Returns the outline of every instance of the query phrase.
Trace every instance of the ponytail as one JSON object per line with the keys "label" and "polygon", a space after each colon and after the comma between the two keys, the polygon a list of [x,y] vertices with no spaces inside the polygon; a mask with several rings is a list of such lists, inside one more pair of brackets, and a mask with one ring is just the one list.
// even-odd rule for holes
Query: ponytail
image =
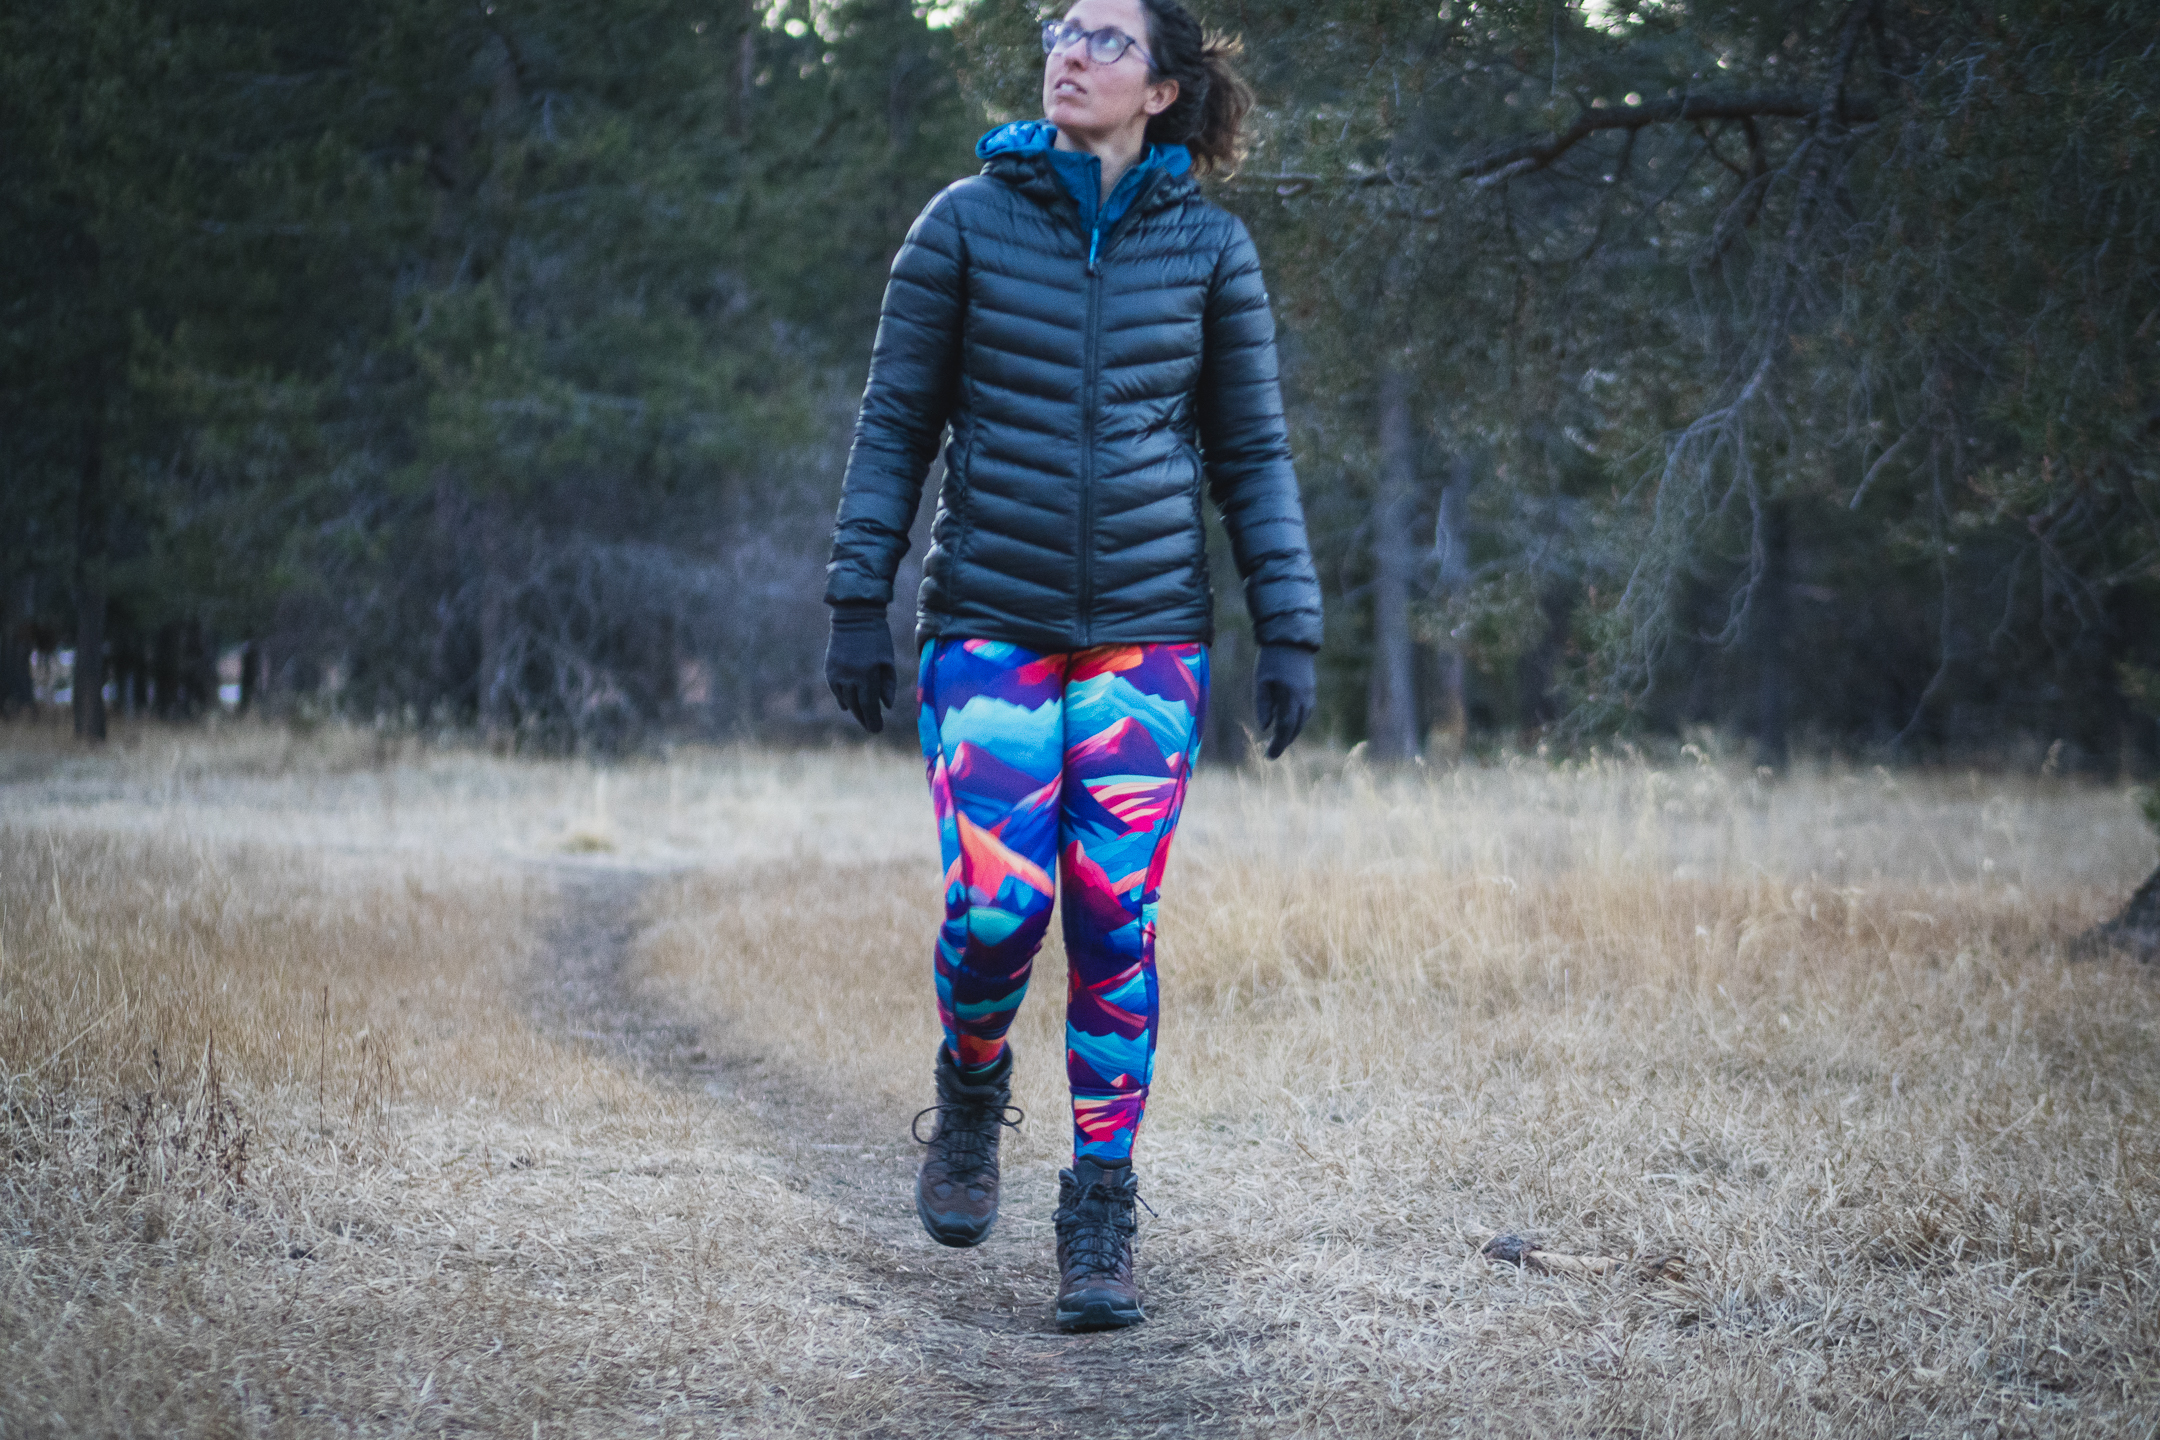
{"label": "ponytail", "polygon": [[1154,63],[1152,79],[1177,81],[1180,95],[1166,110],[1150,119],[1146,133],[1148,143],[1183,144],[1192,156],[1198,174],[1234,169],[1244,152],[1240,128],[1254,101],[1253,92],[1232,66],[1243,47],[1236,38],[1204,31],[1197,19],[1177,0],[1140,0],[1150,31],[1147,44]]}

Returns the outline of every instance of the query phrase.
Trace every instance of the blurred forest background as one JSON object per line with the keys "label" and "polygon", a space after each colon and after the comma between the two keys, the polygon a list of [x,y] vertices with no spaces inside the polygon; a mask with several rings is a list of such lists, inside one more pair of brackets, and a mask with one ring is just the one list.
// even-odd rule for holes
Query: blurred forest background
{"label": "blurred forest background", "polygon": [[[2049,755],[2053,767],[2149,774],[2160,748],[2160,9],[2130,0],[1214,1],[1202,17],[1242,37],[1260,100],[1250,160],[1209,192],[1254,228],[1282,326],[1301,474],[1330,611],[1321,726],[1383,758],[1631,735],[1715,738],[1776,766],[1793,751],[1921,760]],[[109,712],[187,717],[230,703],[603,753],[677,733],[795,735],[844,725],[820,683],[825,543],[890,253],[925,200],[966,172],[984,127],[1037,114],[1038,10],[999,0],[922,11],[906,0],[522,0],[298,6],[253,0],[69,0],[0,11],[0,707],[69,703],[78,734],[102,737]],[[1252,656],[1233,576],[1223,572],[1214,755],[1239,755]]]}

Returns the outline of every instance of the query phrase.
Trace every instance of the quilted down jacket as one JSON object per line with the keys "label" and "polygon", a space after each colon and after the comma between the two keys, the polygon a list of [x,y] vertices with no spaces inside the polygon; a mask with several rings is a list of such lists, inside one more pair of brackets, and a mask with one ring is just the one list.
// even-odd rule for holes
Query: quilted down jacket
{"label": "quilted down jacket", "polygon": [[919,216],[894,261],[845,476],[825,597],[831,605],[887,605],[929,465],[947,431],[946,466],[918,601],[917,638],[992,638],[1052,652],[1110,643],[1209,641],[1213,609],[1201,507],[1204,488],[1221,511],[1259,642],[1318,649],[1322,612],[1283,419],[1271,312],[1253,244],[1242,222],[1202,198],[1181,165],[1156,164],[1108,231],[1094,237],[1045,153],[1047,125],[1016,142],[986,136],[984,172],[949,186]]}

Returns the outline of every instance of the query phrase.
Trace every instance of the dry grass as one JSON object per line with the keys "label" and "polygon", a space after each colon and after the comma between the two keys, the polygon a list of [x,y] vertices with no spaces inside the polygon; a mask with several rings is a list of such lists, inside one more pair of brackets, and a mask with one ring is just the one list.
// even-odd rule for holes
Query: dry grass
{"label": "dry grass", "polygon": [[[2150,850],[2119,798],[2062,786],[1851,775],[1768,786],[1701,765],[1677,773],[1616,766],[1468,771],[1388,782],[1356,770],[1208,777],[1196,789],[1163,904],[1164,1023],[1156,1095],[1138,1157],[1158,1210],[1141,1253],[1157,1300],[1199,1309],[1194,1360],[1264,1397],[1284,1430],[1363,1435],[1462,1428],[1532,1434],[2151,1434],[2160,1396],[2160,984],[2136,965],[2066,963],[2059,943],[2128,892]],[[925,993],[935,887],[921,860],[867,868],[802,862],[680,881],[649,941],[651,969],[686,1002],[773,1035],[896,1119],[920,1102],[934,1030]],[[1062,1155],[1059,963],[1048,955],[1018,1029],[1020,1100],[1035,1116],[1012,1161],[1047,1168]],[[1475,1257],[1494,1230],[1527,1230],[1559,1250],[1687,1257],[1685,1285],[1535,1279]]]}
{"label": "dry grass", "polygon": [[[1826,773],[1769,786],[1717,766],[1506,767],[1380,778],[1338,759],[1272,773],[1209,773],[1195,789],[1164,902],[1162,1064],[1139,1160],[1153,1205],[1140,1256],[1156,1319],[1133,1335],[1063,1343],[957,1325],[966,1289],[1048,1243],[1034,1206],[1064,1146],[1054,945],[1018,1031],[1028,1125],[1008,1154],[1018,1208],[985,1253],[938,1252],[910,1231],[900,1127],[926,1096],[935,861],[919,770],[895,757],[709,752],[610,773],[379,746],[371,736],[234,730],[193,740],[135,731],[107,758],[0,732],[0,1225],[0,1433],[981,1433],[2086,1435],[2153,1435],[2160,1412],[2160,977],[2131,963],[2065,961],[2062,942],[2128,894],[2152,852],[2123,796],[2054,782]],[[893,1137],[887,1183],[849,1198],[798,1173],[799,1154],[726,1092],[720,1102],[534,1026],[531,967],[554,925],[555,889],[537,864],[674,872],[646,893],[639,959],[651,991]],[[1685,1282],[1535,1277],[1475,1254],[1501,1228],[1567,1251],[1686,1257]],[[1073,1424],[1093,1364],[1143,1370],[1160,1406]]]}
{"label": "dry grass", "polygon": [[[107,1434],[653,1433],[652,1423],[765,1434],[855,1418],[891,1397],[877,1387],[839,1386],[823,1345],[845,1345],[861,1323],[794,1302],[803,1253],[848,1232],[782,1184],[773,1163],[711,1109],[533,1028],[527,972],[555,908],[545,877],[490,857],[552,852],[591,775],[452,756],[386,772],[418,804],[394,825],[362,797],[385,773],[348,765],[351,736],[255,768],[282,738],[256,733],[144,753],[158,738],[105,759],[15,753],[17,783],[0,794],[0,1436]],[[757,797],[788,782],[784,766],[765,765],[746,789],[719,764],[699,791]]]}
{"label": "dry grass", "polygon": [[892,837],[861,819],[898,813],[920,801],[921,777],[889,756],[855,750],[776,755],[739,748],[696,748],[668,761],[613,768],[501,758],[468,748],[435,748],[407,737],[333,726],[305,732],[228,721],[204,732],[146,723],[116,725],[109,750],[86,754],[53,725],[0,724],[0,791],[11,823],[41,831],[141,834],[223,844],[269,838],[277,847],[406,857],[423,868],[438,857],[521,863],[566,856],[605,854],[617,865],[654,869],[731,865],[804,848],[841,859],[885,858],[894,853]]}

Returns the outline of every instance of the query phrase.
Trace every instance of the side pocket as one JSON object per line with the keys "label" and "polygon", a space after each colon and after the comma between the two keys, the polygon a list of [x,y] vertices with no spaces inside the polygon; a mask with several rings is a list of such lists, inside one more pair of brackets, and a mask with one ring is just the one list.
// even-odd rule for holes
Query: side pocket
{"label": "side pocket", "polygon": [[973,529],[972,498],[968,483],[975,429],[972,407],[964,408],[954,434],[954,477],[959,504],[953,573],[954,600],[959,589],[959,575],[964,569]]}
{"label": "side pocket", "polygon": [[941,455],[944,471],[940,480],[931,536],[933,551],[925,560],[925,585],[935,585],[941,597],[940,608],[949,611],[957,589],[958,573],[964,561],[970,518],[970,501],[967,482],[965,418],[956,418],[949,432]]}
{"label": "side pocket", "polygon": [[1189,489],[1191,503],[1194,564],[1201,574],[1203,586],[1207,583],[1206,536],[1204,505],[1206,487],[1204,465],[1201,455],[1190,439],[1181,434],[1178,441],[1191,466],[1192,474]]}

